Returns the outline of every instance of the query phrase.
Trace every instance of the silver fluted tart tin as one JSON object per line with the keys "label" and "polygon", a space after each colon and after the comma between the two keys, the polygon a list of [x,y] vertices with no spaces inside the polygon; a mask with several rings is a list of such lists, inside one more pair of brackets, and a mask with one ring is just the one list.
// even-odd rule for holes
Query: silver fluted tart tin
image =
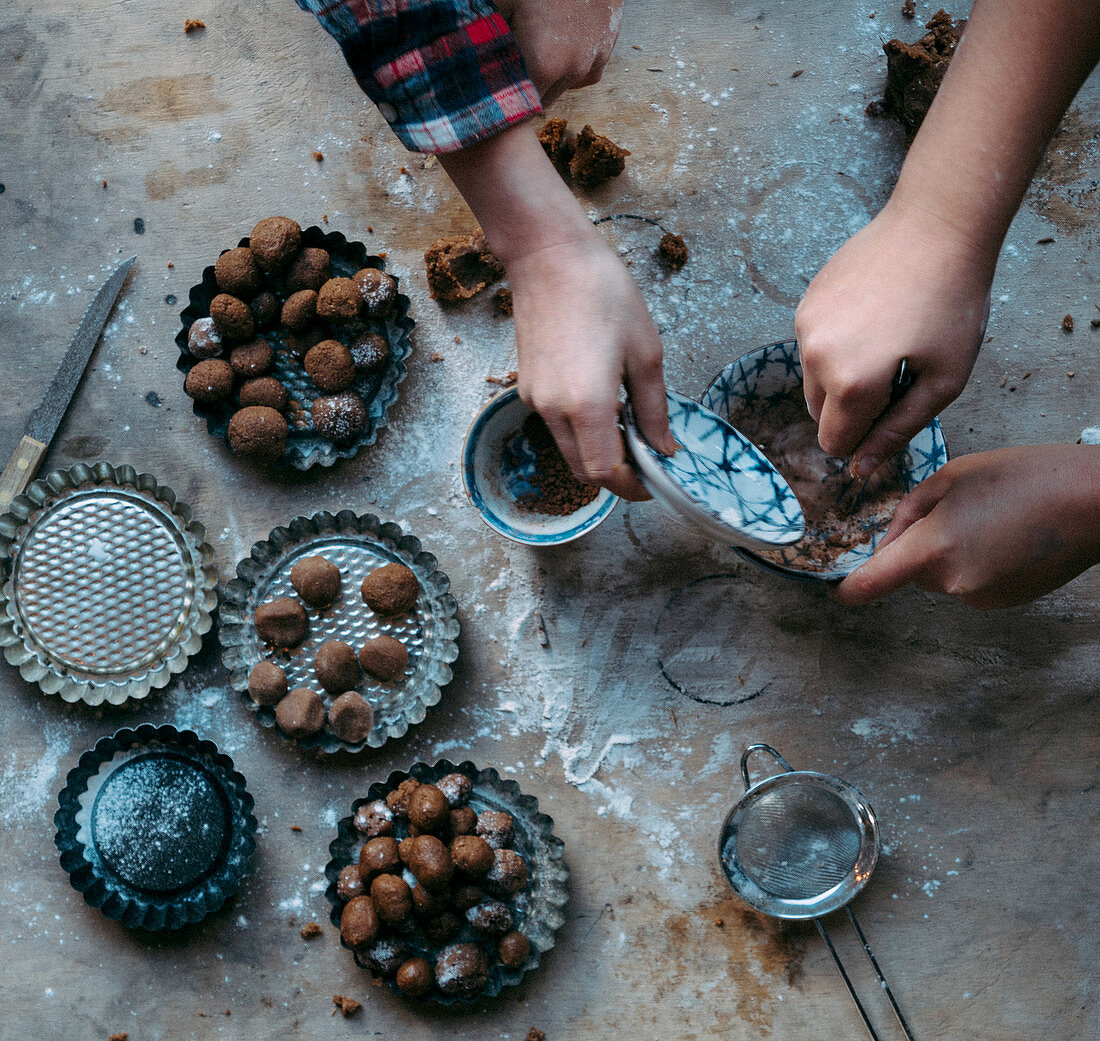
{"label": "silver fluted tart tin", "polygon": [[[375,723],[366,740],[355,745],[339,739],[326,727],[318,734],[294,739],[302,748],[329,753],[379,748],[389,739],[402,737],[410,726],[422,722],[429,708],[440,701],[443,687],[452,679],[451,664],[457,659],[459,626],[456,601],[449,591],[449,578],[437,568],[436,557],[423,550],[419,538],[404,533],[398,524],[346,510],[337,513],[321,512],[273,529],[266,540],[254,545],[249,556],[238,563],[237,577],[228,583],[219,613],[219,634],[230,681],[263,726],[277,728],[274,708],[255,704],[247,692],[249,671],[261,660],[271,661],[285,670],[290,690],[303,686],[321,693],[327,708],[334,698],[319,686],[312,667],[316,652],[326,640],[342,640],[358,651],[366,640],[385,633],[401,641],[409,653],[409,666],[403,680],[385,684],[363,673],[356,688],[371,705]],[[324,556],[341,570],[341,592],[334,605],[320,610],[301,601],[310,623],[306,638],[298,647],[285,651],[272,650],[256,633],[253,617],[258,606],[277,597],[297,597],[289,578],[296,561],[314,555]],[[391,561],[407,565],[416,576],[420,589],[415,608],[408,614],[390,618],[375,615],[362,599],[359,586],[368,572]]]}
{"label": "silver fluted tart tin", "polygon": [[[231,758],[192,731],[180,731],[169,725],[143,724],[135,729],[125,728],[99,740],[92,749],[85,751],[67,776],[54,817],[60,861],[72,884],[90,906],[127,927],[154,931],[176,929],[199,921],[222,907],[237,892],[249,869],[256,845],[257,821],[253,813],[254,801]],[[98,848],[94,817],[99,796],[112,779],[141,760],[170,760],[204,780],[204,789],[215,794],[224,814],[225,834],[220,837],[218,850],[194,880],[176,888],[147,888],[118,870],[117,863]],[[149,842],[179,842],[184,857],[190,835],[173,836],[149,835]],[[168,861],[161,849],[157,854],[162,862]]]}
{"label": "silver fluted tart tin", "polygon": [[[337,836],[329,845],[330,859],[324,872],[329,883],[325,894],[330,903],[330,921],[339,931],[343,902],[337,897],[337,882],[341,869],[356,862],[365,839],[353,826],[354,815],[362,805],[385,797],[411,776],[423,784],[434,783],[450,773],[462,773],[474,783],[468,805],[478,813],[492,809],[510,814],[514,822],[513,849],[525,860],[529,876],[527,888],[506,901],[514,914],[513,928],[523,933],[530,943],[530,955],[523,965],[512,969],[495,960],[490,967],[488,982],[480,993],[471,997],[447,996],[435,989],[426,997],[408,1001],[430,1001],[443,1005],[469,1005],[498,995],[504,987],[518,985],[526,974],[538,968],[543,956],[555,946],[557,932],[564,923],[570,871],[564,860],[564,842],[553,833],[554,821],[549,815],[539,812],[537,798],[523,793],[517,781],[502,778],[494,767],[479,768],[468,760],[456,765],[444,759],[430,765],[419,761],[406,772],[394,770],[385,781],[371,784],[365,797],[354,801],[351,814],[339,821]],[[419,954],[434,964],[438,948],[426,945],[416,931],[401,937],[411,948],[410,956]],[[446,943],[479,942],[475,931],[465,924],[461,933]],[[407,835],[408,821],[395,822],[395,837],[399,840]],[[356,962],[367,971],[372,971],[353,950]],[[401,993],[392,977],[386,981],[395,993]],[[344,949],[352,949],[341,939]]]}
{"label": "silver fluted tart tin", "polygon": [[[358,374],[350,389],[361,396],[367,411],[367,422],[361,434],[347,444],[337,444],[315,432],[309,413],[313,400],[321,395],[305,371],[300,360],[293,359],[286,349],[286,330],[282,325],[256,331],[275,348],[275,364],[270,374],[286,386],[290,399],[298,403],[298,410],[284,409],[288,424],[287,448],[273,466],[306,470],[314,466],[331,466],[341,459],[350,458],[374,442],[387,422],[388,410],[398,399],[398,386],[407,374],[406,360],[412,352],[411,334],[416,324],[409,316],[410,300],[401,290],[398,277],[387,271],[399,288],[390,314],[360,323],[362,330],[378,333],[386,340],[391,356],[381,372],[369,375]],[[363,242],[348,240],[343,234],[311,226],[302,230],[302,246],[326,249],[330,255],[332,277],[350,277],[359,270],[370,267],[385,271],[385,258],[370,254]],[[180,314],[181,328],[175,337],[180,353],[176,366],[185,376],[198,360],[188,351],[188,332],[195,319],[209,316],[211,300],[220,292],[213,264],[203,270],[202,280],[190,289],[188,305]],[[228,442],[228,425],[235,408],[232,401],[209,404],[192,401],[193,413],[205,420],[209,434]],[[281,306],[286,298],[281,275],[264,275],[264,287],[277,293]],[[348,331],[335,327],[329,330],[330,337],[346,342]],[[240,240],[237,246],[249,246],[248,236]]]}
{"label": "silver fluted tart tin", "polygon": [[100,463],[56,470],[31,484],[0,519],[0,565],[3,571],[3,609],[0,613],[0,641],[6,660],[47,694],[57,694],[67,702],[118,705],[162,687],[185,668],[212,624],[217,573],[205,530],[171,488],[132,467]]}

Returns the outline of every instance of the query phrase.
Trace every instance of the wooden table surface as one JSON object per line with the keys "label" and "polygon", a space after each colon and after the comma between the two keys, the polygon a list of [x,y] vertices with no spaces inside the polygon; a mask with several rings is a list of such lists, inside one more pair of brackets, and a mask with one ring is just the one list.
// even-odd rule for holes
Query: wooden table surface
{"label": "wooden table surface", "polygon": [[[228,684],[214,633],[186,674],[131,710],[68,706],[2,668],[0,927],[5,1005],[0,1038],[138,1039],[332,1037],[524,1039],[532,1026],[564,1039],[859,1038],[862,1027],[813,926],[783,926],[741,909],[722,877],[715,850],[720,823],[740,792],[739,751],[753,740],[775,744],[795,766],[835,773],[858,785],[879,812],[884,842],[879,866],[855,907],[918,1040],[1100,1037],[1097,707],[1100,572],[1089,574],[1030,606],[986,615],[910,588],[862,610],[842,610],[819,589],[767,574],[672,522],[654,504],[624,505],[595,533],[561,550],[528,551],[490,533],[463,495],[458,460],[468,422],[496,388],[484,378],[516,368],[512,325],[481,299],[445,312],[427,294],[421,253],[436,236],[471,230],[472,218],[436,163],[405,152],[358,89],[330,38],[291,2],[7,2],[0,13],[1,449],[10,453],[94,290],[126,255],[139,259],[42,470],[102,459],[131,464],[171,485],[205,525],[224,584],[253,543],[297,515],[346,507],[397,521],[436,554],[461,608],[461,656],[442,703],[403,739],[352,760],[319,760],[260,727]],[[581,199],[626,256],[663,333],[669,385],[695,396],[720,367],[748,348],[793,335],[794,304],[819,265],[885,201],[904,152],[899,130],[863,115],[885,79],[881,40],[919,34],[894,5],[635,0],[603,82],[559,105],[572,124],[589,123],[632,151],[624,176]],[[520,782],[555,820],[572,874],[568,922],[536,975],[472,1013],[414,1007],[371,985],[329,926],[323,872],[336,823],[374,779],[441,756],[494,766]],[[204,266],[274,212],[367,241],[400,278],[417,324],[409,374],[377,444],[333,469],[269,477],[236,460],[193,414],[175,366],[179,313]],[[215,740],[246,775],[262,823],[252,872],[234,903],[180,935],[135,936],[85,905],[58,864],[51,817],[68,769],[99,737],[140,721],[169,722]],[[1084,89],[1011,231],[995,285],[990,333],[965,394],[942,417],[953,454],[1012,444],[1074,441],[1100,421],[1097,329],[1100,80]],[[898,1035],[847,931],[836,936],[886,1038]],[[692,255],[680,274],[663,274],[651,259],[659,228],[683,233]],[[365,1002],[356,1018],[331,1017],[334,992]],[[325,933],[308,943],[298,929],[315,919]],[[206,30],[184,35],[184,18],[203,19]],[[550,646],[538,642],[535,612],[544,618]]]}

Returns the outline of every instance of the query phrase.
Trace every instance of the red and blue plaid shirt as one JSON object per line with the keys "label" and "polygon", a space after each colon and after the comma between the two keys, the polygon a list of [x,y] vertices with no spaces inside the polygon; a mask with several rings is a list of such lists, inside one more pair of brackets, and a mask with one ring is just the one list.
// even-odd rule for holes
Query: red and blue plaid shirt
{"label": "red and blue plaid shirt", "polygon": [[448,153],[483,140],[543,110],[538,93],[528,76],[521,53],[507,24],[493,5],[485,0],[297,0],[299,7],[314,14],[341,47],[355,78],[408,149],[421,152]]}

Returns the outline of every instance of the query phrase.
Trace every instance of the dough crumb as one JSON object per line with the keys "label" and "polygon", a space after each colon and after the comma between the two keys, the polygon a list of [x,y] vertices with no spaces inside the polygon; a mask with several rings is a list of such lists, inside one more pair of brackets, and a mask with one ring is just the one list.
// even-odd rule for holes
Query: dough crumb
{"label": "dough crumb", "polygon": [[362,1008],[361,1003],[354,998],[337,994],[333,996],[333,1002],[334,1006],[333,1015],[337,1010],[342,1013],[345,1018],[349,1017],[357,1013]]}
{"label": "dough crumb", "polygon": [[504,266],[487,245],[484,235],[479,231],[469,235],[439,238],[432,243],[424,255],[428,285],[432,298],[445,305],[455,304],[472,297],[503,278],[505,274]]}
{"label": "dough crumb", "polygon": [[872,103],[865,109],[869,116],[893,119],[905,129],[907,143],[911,143],[929,108],[943,79],[966,25],[966,19],[955,20],[941,8],[926,24],[927,31],[916,44],[908,44],[894,37],[882,46],[887,58],[887,81],[883,99]]}
{"label": "dough crumb", "polygon": [[682,236],[669,232],[662,237],[658,245],[658,257],[663,265],[673,270],[680,270],[688,260],[688,251]]}
{"label": "dough crumb", "polygon": [[605,136],[597,135],[591,126],[586,124],[577,137],[569,166],[570,173],[575,183],[584,190],[600,186],[608,180],[621,174],[625,168],[625,158],[631,154],[628,150],[621,148]]}
{"label": "dough crumb", "polygon": [[1074,326],[1075,324],[1072,315],[1066,314],[1062,320],[1061,327],[1063,332],[1070,333],[1074,332]]}
{"label": "dough crumb", "polygon": [[301,938],[305,940],[310,940],[323,935],[323,930],[319,923],[315,921],[311,921],[302,926],[300,933]]}
{"label": "dough crumb", "polygon": [[205,29],[205,23],[198,19],[189,18],[185,20],[184,29],[185,34],[189,34],[199,30]]}
{"label": "dough crumb", "polygon": [[502,317],[508,317],[514,315],[513,295],[510,289],[502,287],[495,292],[492,299],[493,303],[494,315]]}
{"label": "dough crumb", "polygon": [[915,0],[905,0],[901,10],[902,16],[911,20],[915,18]]}

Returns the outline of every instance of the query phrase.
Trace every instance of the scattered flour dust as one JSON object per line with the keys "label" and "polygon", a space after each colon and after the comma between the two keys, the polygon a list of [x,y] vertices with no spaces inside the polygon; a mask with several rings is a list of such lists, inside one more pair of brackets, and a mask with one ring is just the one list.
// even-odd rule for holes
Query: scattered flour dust
{"label": "scattered flour dust", "polygon": [[39,820],[45,815],[59,785],[58,774],[61,761],[70,751],[72,737],[60,727],[46,725],[44,729],[44,748],[8,748],[3,758],[3,768],[0,777],[0,801],[4,805],[6,821],[10,825],[16,821],[33,819]]}

